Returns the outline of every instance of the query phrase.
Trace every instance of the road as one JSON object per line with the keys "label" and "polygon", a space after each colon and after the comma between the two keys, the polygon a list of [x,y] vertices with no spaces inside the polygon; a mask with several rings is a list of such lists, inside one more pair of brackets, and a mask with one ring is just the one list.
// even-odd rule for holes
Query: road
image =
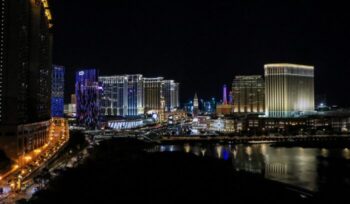
{"label": "road", "polygon": [[26,198],[31,195],[34,191],[31,187],[33,187],[33,178],[45,168],[55,157],[62,149],[65,146],[69,139],[69,133],[68,124],[66,120],[62,118],[53,118],[52,123],[50,127],[49,140],[44,146],[24,155],[19,159],[20,163],[14,165],[12,169],[8,172],[2,175],[1,178],[0,187],[6,191],[0,197],[0,203],[13,203],[17,200],[22,198]]}

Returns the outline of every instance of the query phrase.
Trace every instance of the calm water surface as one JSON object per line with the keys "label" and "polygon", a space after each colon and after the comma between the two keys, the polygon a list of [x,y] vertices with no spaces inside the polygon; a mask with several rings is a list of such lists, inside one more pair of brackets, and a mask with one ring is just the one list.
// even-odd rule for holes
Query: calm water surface
{"label": "calm water surface", "polygon": [[233,168],[237,171],[245,171],[262,175],[266,178],[296,186],[313,191],[319,191],[324,185],[328,188],[332,185],[336,185],[337,188],[350,188],[350,148],[329,149],[323,148],[281,147],[274,147],[269,144],[236,145],[208,144],[185,144],[183,145],[160,145],[151,150],[158,152],[166,152],[181,151],[194,154],[198,156],[207,156],[225,160],[232,162]]}

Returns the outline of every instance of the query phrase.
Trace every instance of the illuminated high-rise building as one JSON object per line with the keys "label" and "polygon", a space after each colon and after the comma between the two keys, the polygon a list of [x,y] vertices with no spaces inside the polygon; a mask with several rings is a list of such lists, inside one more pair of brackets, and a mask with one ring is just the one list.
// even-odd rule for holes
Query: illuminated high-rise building
{"label": "illuminated high-rise building", "polygon": [[226,83],[223,87],[223,104],[227,104],[228,103],[227,98],[227,86]]}
{"label": "illuminated high-rise building", "polygon": [[76,72],[75,91],[76,95],[77,111],[77,120],[78,124],[86,127],[92,129],[96,128],[98,124],[99,110],[99,104],[100,87],[98,81],[98,71],[95,69],[87,69]]}
{"label": "illuminated high-rise building", "polygon": [[[102,87],[102,92],[99,103],[101,116],[139,116],[149,112],[149,111],[156,112],[168,112],[172,111],[179,106],[179,83],[176,83],[172,80],[166,80],[162,77],[150,78],[144,78],[141,74],[135,75],[104,76],[98,77]],[[164,110],[162,107],[162,98],[164,101]]]}
{"label": "illuminated high-rise building", "polygon": [[236,113],[264,113],[265,107],[265,102],[264,81],[262,76],[254,75],[249,76],[236,76],[233,81],[232,88],[234,111]]}
{"label": "illuminated high-rise building", "polygon": [[267,64],[265,67],[266,110],[266,117],[296,117],[306,113],[314,111],[314,67],[310,66],[293,64]]}
{"label": "illuminated high-rise building", "polygon": [[138,116],[144,114],[144,94],[143,79],[142,75],[138,74],[139,75],[127,75],[107,76],[103,76],[99,77],[99,81],[102,87],[102,91],[100,96],[99,109],[99,113],[103,116]]}
{"label": "illuminated high-rise building", "polygon": [[196,117],[198,116],[199,112],[199,102],[198,97],[196,92],[193,100],[193,116]]}
{"label": "illuminated high-rise building", "polygon": [[180,83],[176,82],[173,85],[174,89],[173,90],[171,99],[172,103],[172,107],[175,109],[179,108],[180,106]]}
{"label": "illuminated high-rise building", "polygon": [[52,78],[52,85],[51,112],[51,116],[54,117],[63,117],[64,113],[64,84],[65,68],[61,66],[54,65],[53,67]]}
{"label": "illuminated high-rise building", "polygon": [[37,1],[25,0],[20,1],[8,0],[2,0],[0,6],[1,23],[0,38],[0,142],[0,146],[10,157],[14,159],[23,154],[41,146],[47,141],[49,129],[51,113],[51,73],[52,69],[51,58],[52,36],[51,29],[51,13],[46,0]]}
{"label": "illuminated high-rise building", "polygon": [[75,118],[76,116],[76,106],[77,108],[76,103],[77,105],[76,100],[76,96],[75,94],[71,94],[70,101],[70,103],[65,105],[64,108],[64,113],[66,116]]}
{"label": "illuminated high-rise building", "polygon": [[231,104],[232,106],[233,102],[233,93],[231,90],[229,93],[229,104]]}
{"label": "illuminated high-rise building", "polygon": [[171,112],[173,111],[180,106],[179,101],[179,83],[177,83],[173,80],[164,80],[163,83],[163,91],[162,91],[165,101],[165,111],[167,112]]}
{"label": "illuminated high-rise building", "polygon": [[136,75],[126,75],[127,79],[127,115],[130,116],[136,116],[144,114],[144,93],[142,75],[138,74]]}
{"label": "illuminated high-rise building", "polygon": [[128,112],[127,108],[128,82],[127,77],[123,75],[119,75],[121,76],[103,76],[99,77],[99,83],[100,81],[102,88],[102,93],[101,93],[99,105],[100,105],[100,110],[99,111],[101,116],[126,116]]}
{"label": "illuminated high-rise building", "polygon": [[145,108],[144,106],[146,114],[148,111],[159,112],[161,109],[161,102],[163,94],[162,94],[164,82],[163,83],[164,78],[162,77],[158,77],[156,78],[143,78],[144,82],[144,86]]}

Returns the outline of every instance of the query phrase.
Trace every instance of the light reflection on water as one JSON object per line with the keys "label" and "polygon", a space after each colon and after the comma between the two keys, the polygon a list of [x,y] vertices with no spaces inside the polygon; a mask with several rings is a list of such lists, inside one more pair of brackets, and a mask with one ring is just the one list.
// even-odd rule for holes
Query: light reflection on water
{"label": "light reflection on water", "polygon": [[325,161],[319,161],[318,157],[327,158],[330,156],[343,159],[350,159],[350,149],[347,148],[341,149],[311,148],[291,147],[293,148],[277,147],[272,147],[268,144],[236,145],[204,144],[186,144],[182,145],[161,145],[156,147],[153,151],[165,152],[182,151],[188,153],[192,153],[198,156],[208,156],[231,161],[233,166],[236,171],[245,171],[262,175],[268,179],[274,180],[304,188],[313,191],[318,191],[321,178],[324,179],[325,175],[319,175],[319,169],[327,169],[327,165],[325,165]]}

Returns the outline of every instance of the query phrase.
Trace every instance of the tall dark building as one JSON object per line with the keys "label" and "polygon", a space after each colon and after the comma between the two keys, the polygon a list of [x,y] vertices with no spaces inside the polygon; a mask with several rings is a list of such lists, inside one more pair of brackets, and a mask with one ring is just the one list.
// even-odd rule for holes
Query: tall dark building
{"label": "tall dark building", "polygon": [[51,72],[52,68],[51,59],[52,35],[50,31],[52,18],[47,0],[2,0],[0,6],[1,23],[0,38],[0,140],[1,138],[0,147],[11,157],[16,159],[21,155],[25,153],[41,146],[47,141],[50,122],[51,90]]}

